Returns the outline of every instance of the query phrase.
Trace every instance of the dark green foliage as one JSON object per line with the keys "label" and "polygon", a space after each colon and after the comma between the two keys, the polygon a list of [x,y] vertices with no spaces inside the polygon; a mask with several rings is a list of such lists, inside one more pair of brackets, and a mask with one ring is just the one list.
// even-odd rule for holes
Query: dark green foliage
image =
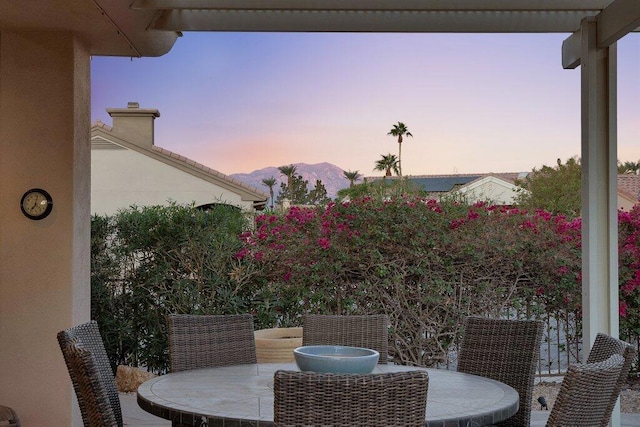
{"label": "dark green foliage", "polygon": [[154,372],[163,372],[167,369],[165,318],[170,313],[228,314],[246,312],[247,297],[231,276],[238,263],[234,255],[243,246],[237,236],[246,229],[246,220],[240,210],[224,205],[217,205],[207,212],[190,207],[173,205],[136,208],[122,211],[113,217],[94,217],[92,223],[92,318],[99,322],[111,360],[115,364],[141,365]]}
{"label": "dark green foliage", "polygon": [[517,205],[522,208],[532,210],[541,209],[556,214],[562,214],[574,217],[579,216],[581,211],[581,167],[580,160],[575,158],[569,158],[564,165],[558,158],[557,165],[552,167],[544,165],[540,170],[535,169],[523,180],[516,180],[516,184],[522,189],[515,199]]}
{"label": "dark green foliage", "polygon": [[288,199],[293,205],[318,205],[327,203],[331,200],[327,197],[327,192],[321,180],[316,180],[315,186],[310,192],[308,188],[309,184],[308,181],[303,179],[302,175],[293,174],[289,182],[290,184],[281,183],[279,194],[277,198],[277,203],[281,204],[283,200]]}
{"label": "dark green foliage", "polygon": [[315,187],[308,193],[307,197],[306,204],[319,205],[324,205],[330,202],[330,200],[327,196],[327,192],[325,187],[321,180],[316,180]]}

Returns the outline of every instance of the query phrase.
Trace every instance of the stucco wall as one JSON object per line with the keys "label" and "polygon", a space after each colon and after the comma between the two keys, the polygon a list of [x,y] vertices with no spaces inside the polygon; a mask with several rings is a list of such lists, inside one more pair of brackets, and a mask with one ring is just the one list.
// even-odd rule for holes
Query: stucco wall
{"label": "stucco wall", "polygon": [[239,195],[198,177],[136,151],[124,149],[92,149],[91,158],[92,177],[91,186],[91,211],[95,214],[113,214],[119,209],[127,208],[132,205],[142,206],[167,204],[169,199],[181,204],[195,203],[196,206],[215,202],[231,204],[248,210],[252,209],[253,202],[243,201]]}
{"label": "stucco wall", "polygon": [[493,203],[505,205],[510,205],[514,204],[514,198],[517,194],[513,187],[508,184],[489,177],[481,180],[466,187],[461,188],[459,192],[467,197],[470,202],[481,201],[489,201]]}
{"label": "stucco wall", "polygon": [[[0,385],[0,403],[15,408],[24,426],[61,426],[82,425],[72,387],[56,337],[58,331],[88,320],[90,315],[90,171],[90,80],[89,51],[84,44],[69,33],[59,32],[0,32],[0,242]],[[44,188],[53,196],[53,212],[44,220],[34,221],[23,216],[19,206],[22,194],[33,187]]]}

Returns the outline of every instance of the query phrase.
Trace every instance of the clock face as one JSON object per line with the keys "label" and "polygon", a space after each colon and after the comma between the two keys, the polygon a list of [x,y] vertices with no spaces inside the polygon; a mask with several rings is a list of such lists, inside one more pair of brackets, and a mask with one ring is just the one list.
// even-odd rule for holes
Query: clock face
{"label": "clock face", "polygon": [[39,189],[31,189],[24,194],[21,200],[21,209],[25,216],[34,220],[39,220],[44,218],[50,214],[53,204],[51,196],[45,190]]}

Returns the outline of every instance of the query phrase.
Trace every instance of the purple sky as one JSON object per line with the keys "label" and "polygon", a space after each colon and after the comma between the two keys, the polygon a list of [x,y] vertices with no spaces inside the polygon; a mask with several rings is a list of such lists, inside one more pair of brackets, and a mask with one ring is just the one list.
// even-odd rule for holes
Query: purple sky
{"label": "purple sky", "polygon": [[[355,34],[333,33],[185,33],[168,54],[158,58],[92,58],[92,121],[100,120],[111,126],[106,108],[123,108],[131,101],[139,102],[141,108],[157,108],[162,116],[155,121],[155,144],[227,174],[301,162],[308,163],[330,162],[346,170],[357,170],[363,175],[373,175],[374,162],[386,153],[398,154],[397,140],[387,134],[393,124],[403,121],[413,135],[402,144],[403,175],[526,171],[580,154],[580,69],[564,70],[561,65],[561,44],[568,34]],[[630,34],[618,43],[618,160],[640,161],[640,34]]]}

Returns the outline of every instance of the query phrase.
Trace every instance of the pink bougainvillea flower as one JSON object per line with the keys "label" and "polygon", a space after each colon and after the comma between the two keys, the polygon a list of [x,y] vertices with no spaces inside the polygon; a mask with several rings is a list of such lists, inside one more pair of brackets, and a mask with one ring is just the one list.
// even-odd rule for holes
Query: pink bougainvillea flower
{"label": "pink bougainvillea flower", "polygon": [[330,248],[331,244],[331,243],[330,239],[322,237],[324,238],[318,238],[318,243],[321,248],[326,249]]}
{"label": "pink bougainvillea flower", "polygon": [[236,258],[241,259],[245,258],[248,253],[249,252],[247,248],[243,248],[235,254]]}
{"label": "pink bougainvillea flower", "polygon": [[619,313],[620,317],[625,318],[627,317],[627,313],[628,307],[627,303],[623,301],[619,301]]}

